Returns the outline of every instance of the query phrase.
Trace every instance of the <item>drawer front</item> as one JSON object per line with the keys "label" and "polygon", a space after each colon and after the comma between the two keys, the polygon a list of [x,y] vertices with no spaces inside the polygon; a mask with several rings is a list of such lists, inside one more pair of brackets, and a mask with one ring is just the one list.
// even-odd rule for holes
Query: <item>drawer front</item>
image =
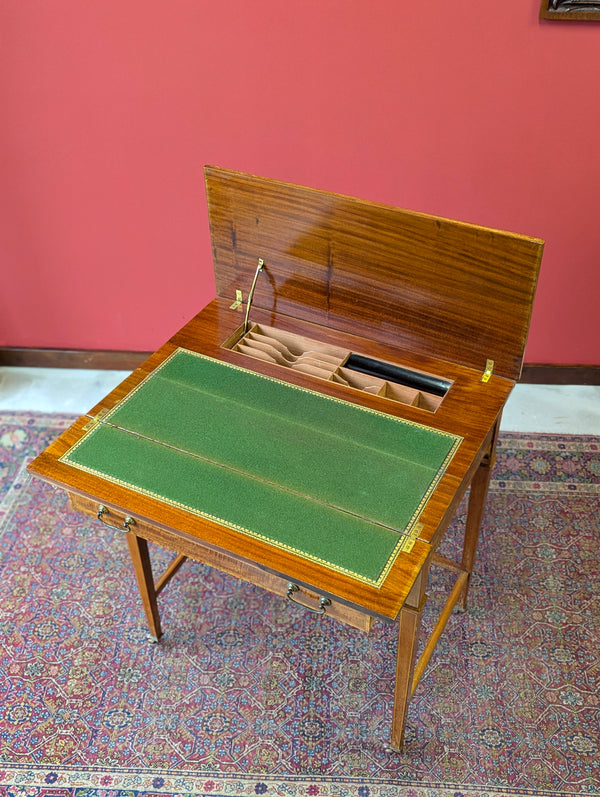
{"label": "drawer front", "polygon": [[310,611],[328,616],[364,631],[370,631],[372,620],[370,615],[295,583],[292,577],[286,578],[263,570],[258,566],[237,558],[230,554],[210,548],[199,541],[153,525],[134,517],[123,511],[71,492],[69,492],[69,499],[73,509],[95,518],[108,526],[124,532],[134,533],[138,536],[208,565],[228,574],[280,595]]}

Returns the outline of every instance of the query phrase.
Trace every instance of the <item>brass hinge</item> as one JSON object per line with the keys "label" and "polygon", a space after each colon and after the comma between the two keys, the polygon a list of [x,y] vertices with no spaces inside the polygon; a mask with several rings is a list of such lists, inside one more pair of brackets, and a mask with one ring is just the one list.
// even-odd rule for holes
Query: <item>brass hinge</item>
{"label": "brass hinge", "polygon": [[109,408],[103,408],[91,419],[84,425],[83,430],[87,432],[95,428],[99,423],[109,412]]}
{"label": "brass hinge", "polygon": [[485,370],[481,378],[481,382],[487,383],[491,377],[493,372],[494,366],[494,360],[490,359],[486,359],[486,365]]}
{"label": "brass hinge", "polygon": [[408,553],[412,550],[416,541],[419,537],[424,527],[424,523],[418,522],[413,525],[413,526],[408,533],[402,546],[402,551]]}
{"label": "brass hinge", "polygon": [[240,289],[236,289],[236,298],[233,304],[231,304],[229,309],[235,310],[239,308],[241,305],[243,301],[243,295],[241,290]]}

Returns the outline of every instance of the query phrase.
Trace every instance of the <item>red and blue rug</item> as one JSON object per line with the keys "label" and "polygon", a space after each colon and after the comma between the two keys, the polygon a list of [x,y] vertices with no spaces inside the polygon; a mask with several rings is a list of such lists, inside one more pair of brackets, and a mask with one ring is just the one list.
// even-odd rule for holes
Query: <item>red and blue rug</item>
{"label": "red and blue rug", "polygon": [[[468,613],[453,615],[410,706],[405,755],[385,751],[391,720],[396,628],[379,622],[369,635],[300,610],[273,595],[189,561],[159,598],[165,634],[159,645],[150,644],[123,536],[72,512],[63,493],[26,476],[23,465],[70,424],[71,416],[0,412],[0,795],[107,797],[142,794],[271,795],[326,797],[472,797],[476,795],[600,795],[600,438],[574,436],[502,434],[484,524]],[[440,574],[428,603],[428,624],[448,585]],[[464,518],[461,510],[444,549],[451,555]]]}

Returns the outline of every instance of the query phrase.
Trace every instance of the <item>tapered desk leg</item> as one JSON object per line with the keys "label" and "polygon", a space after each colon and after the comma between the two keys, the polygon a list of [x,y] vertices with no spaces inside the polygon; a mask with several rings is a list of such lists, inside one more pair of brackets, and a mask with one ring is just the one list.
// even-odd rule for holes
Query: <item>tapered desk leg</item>
{"label": "tapered desk leg", "polygon": [[461,594],[457,602],[457,609],[466,610],[469,586],[479,539],[480,528],[491,476],[491,472],[495,457],[495,451],[500,421],[498,418],[492,435],[489,448],[474,476],[471,484],[468,505],[461,568],[467,572],[467,578]]}
{"label": "tapered desk leg", "polygon": [[429,566],[425,565],[406,600],[400,612],[397,660],[391,739],[389,749],[396,752],[401,752],[403,745],[405,724],[408,707],[413,691],[413,678],[417,649],[419,641],[422,615],[426,599],[425,591],[427,583]]}
{"label": "tapered desk leg", "polygon": [[136,578],[151,637],[156,641],[162,636],[162,632],[157,602],[157,593],[154,582],[147,540],[137,536],[130,530],[126,535]]}

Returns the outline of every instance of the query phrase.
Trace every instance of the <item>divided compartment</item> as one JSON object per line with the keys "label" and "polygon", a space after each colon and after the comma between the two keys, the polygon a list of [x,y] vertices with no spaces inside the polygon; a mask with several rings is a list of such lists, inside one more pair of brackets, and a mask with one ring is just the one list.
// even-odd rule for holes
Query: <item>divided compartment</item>
{"label": "divided compartment", "polygon": [[352,353],[348,350],[264,325],[254,324],[244,335],[238,332],[224,343],[224,347],[248,356],[308,374],[312,376],[386,398],[406,405],[418,407],[430,412],[436,411],[450,386],[447,380]]}

